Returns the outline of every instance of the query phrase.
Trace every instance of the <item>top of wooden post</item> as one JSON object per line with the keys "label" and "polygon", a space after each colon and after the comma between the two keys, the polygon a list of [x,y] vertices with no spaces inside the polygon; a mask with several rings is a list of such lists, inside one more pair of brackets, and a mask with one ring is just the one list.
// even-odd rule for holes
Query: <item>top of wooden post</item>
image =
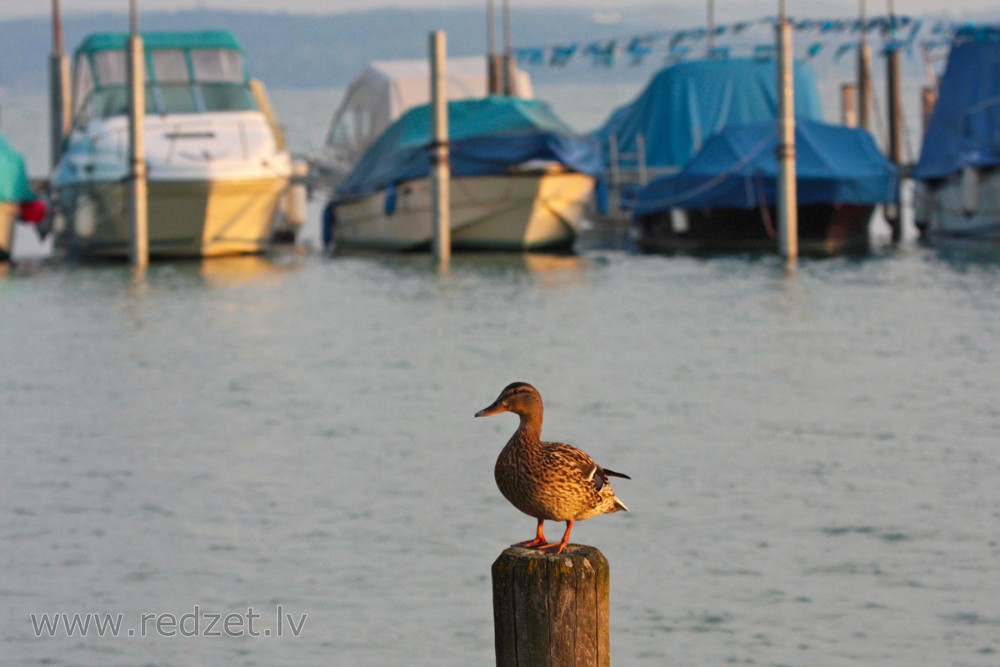
{"label": "top of wooden post", "polygon": [[608,667],[610,663],[609,614],[609,564],[603,554],[593,546],[569,544],[560,555],[552,554],[539,550],[514,547],[506,548],[492,565],[495,640],[498,667],[569,667]]}

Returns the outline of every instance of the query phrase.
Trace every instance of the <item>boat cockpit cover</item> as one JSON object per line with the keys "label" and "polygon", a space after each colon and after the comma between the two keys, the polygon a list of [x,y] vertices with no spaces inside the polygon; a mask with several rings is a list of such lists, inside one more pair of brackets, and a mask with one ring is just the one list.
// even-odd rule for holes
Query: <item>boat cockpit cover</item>
{"label": "boat cockpit cover", "polygon": [[[448,105],[449,155],[452,176],[501,174],[526,162],[536,160],[557,162],[572,170],[595,175],[601,170],[597,142],[591,137],[579,135],[557,117],[546,102],[504,97],[489,97],[480,99],[451,101]],[[389,127],[365,153],[337,191],[337,199],[343,200],[369,195],[391,184],[427,177],[430,173],[431,115],[430,105],[422,105],[407,112]]]}
{"label": "boat cockpit cover", "polygon": [[923,180],[944,178],[967,167],[982,167],[1000,164],[1000,25],[962,28],[955,36],[932,116],[924,138],[920,157],[914,173],[916,178]]}
{"label": "boat cockpit cover", "polygon": [[1,135],[0,138],[0,202],[21,202],[34,200],[36,196],[30,188],[22,155],[13,149]]}
{"label": "boat cockpit cover", "polygon": [[[327,168],[345,175],[367,149],[391,123],[412,107],[430,103],[430,66],[427,58],[409,60],[383,60],[371,62],[350,84],[334,116],[327,134],[322,160]],[[485,57],[448,58],[445,68],[445,84],[448,100],[482,98],[489,94]],[[525,71],[516,69],[516,97],[533,98],[530,76]]]}
{"label": "boat cockpit cover", "polygon": [[[634,101],[615,110],[602,127],[595,131],[601,142],[605,164],[610,164],[609,137],[615,136],[619,154],[637,154],[637,136],[642,135],[646,166],[654,174],[678,169],[700,150],[705,141],[729,125],[754,123],[776,118],[778,110],[777,65],[773,58],[725,58],[683,61],[659,71]],[[794,102],[796,117],[822,120],[821,103],[812,66],[798,60],[794,66],[795,97]]]}
{"label": "boat cockpit cover", "polygon": [[[657,179],[639,191],[635,209],[637,215],[678,208],[685,209],[714,208],[755,208],[763,204],[773,206],[777,200],[778,163],[777,158],[778,121],[729,127],[708,140],[703,148],[678,174]],[[886,159],[866,130],[796,118],[795,139],[797,196],[799,204],[835,203],[872,204],[897,201],[898,168]]]}

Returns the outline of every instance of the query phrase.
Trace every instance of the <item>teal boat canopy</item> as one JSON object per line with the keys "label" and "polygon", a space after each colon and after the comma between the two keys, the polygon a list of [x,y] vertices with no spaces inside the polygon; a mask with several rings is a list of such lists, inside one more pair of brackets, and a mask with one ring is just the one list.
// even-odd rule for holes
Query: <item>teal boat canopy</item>
{"label": "teal boat canopy", "polygon": [[31,190],[25,167],[23,156],[10,146],[2,135],[0,135],[0,202],[24,202],[36,200],[36,194]]}
{"label": "teal boat canopy", "polygon": [[[249,89],[249,75],[244,51],[234,36],[226,31],[142,32],[145,60],[146,96],[146,114],[170,114],[252,110],[256,107]],[[92,117],[105,117],[123,114],[127,111],[127,49],[130,35],[126,33],[95,33],[88,36],[75,51],[73,79],[74,115],[81,123]]]}
{"label": "teal boat canopy", "polygon": [[[591,137],[578,134],[556,116],[547,103],[536,99],[494,97],[452,101],[448,102],[449,160],[453,177],[501,174],[522,163],[534,160],[558,162],[568,169],[596,176],[601,171],[598,143]],[[428,176],[430,171],[431,129],[431,105],[422,105],[411,109],[392,124],[362,156],[352,171],[338,189],[336,199],[342,201],[368,195],[395,184]]]}
{"label": "teal boat canopy", "polygon": [[[141,32],[145,51],[168,49],[225,49],[243,51],[242,47],[234,35],[227,31],[214,30],[206,31]],[[77,49],[74,55],[77,56],[82,53],[95,53],[103,51],[121,51],[126,49],[131,34],[124,32],[106,32],[89,34]]]}

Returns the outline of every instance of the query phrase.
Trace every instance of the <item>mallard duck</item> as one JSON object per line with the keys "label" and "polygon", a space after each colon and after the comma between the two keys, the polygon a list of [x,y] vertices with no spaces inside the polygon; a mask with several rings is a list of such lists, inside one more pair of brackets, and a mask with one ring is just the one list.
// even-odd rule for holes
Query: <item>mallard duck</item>
{"label": "mallard duck", "polygon": [[[511,411],[520,417],[520,424],[499,455],[495,467],[495,480],[503,496],[519,510],[537,519],[537,531],[534,539],[512,545],[530,548],[537,548],[559,554],[567,545],[574,523],[601,514],[628,510],[625,504],[617,498],[609,482],[609,476],[632,479],[627,475],[601,467],[584,451],[565,443],[541,441],[543,406],[540,394],[531,384],[516,382],[507,386],[492,404],[476,413],[478,418]],[[566,521],[566,529],[559,543],[548,543],[543,532],[544,520]]]}

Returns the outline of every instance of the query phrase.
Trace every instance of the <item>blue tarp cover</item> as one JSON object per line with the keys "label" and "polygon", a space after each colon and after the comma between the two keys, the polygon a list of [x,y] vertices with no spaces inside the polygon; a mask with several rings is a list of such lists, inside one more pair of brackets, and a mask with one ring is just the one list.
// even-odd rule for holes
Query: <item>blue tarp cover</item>
{"label": "blue tarp cover", "polygon": [[[658,72],[642,92],[633,102],[614,111],[604,125],[594,132],[601,140],[602,149],[608,151],[608,137],[615,135],[619,153],[635,153],[637,134],[643,134],[646,166],[652,167],[680,167],[694,155],[708,138],[730,125],[754,123],[776,118],[778,109],[776,60],[764,58],[732,58],[680,62]],[[795,116],[822,121],[821,103],[813,70],[806,62],[796,62],[794,66],[795,98]],[[607,151],[603,160],[609,164]]]}
{"label": "blue tarp cover", "polygon": [[914,173],[915,177],[922,180],[943,178],[968,166],[980,167],[1000,164],[1000,26],[965,27],[957,33],[939,89],[938,98],[924,139],[920,157]]}
{"label": "blue tarp cover", "polygon": [[4,138],[0,135],[0,202],[23,202],[36,200],[36,195],[31,190],[24,163],[23,157],[8,144]]}
{"label": "blue tarp cover", "polygon": [[[449,101],[448,114],[451,175],[460,177],[503,173],[511,167],[532,160],[557,161],[572,170],[597,175],[601,167],[597,142],[591,137],[578,135],[555,115],[544,101],[504,97]],[[338,201],[372,194],[392,184],[425,177],[430,174],[431,112],[430,105],[423,105],[410,110],[393,123],[365,153],[337,191]]]}
{"label": "blue tarp cover", "polygon": [[[754,208],[761,204],[761,194],[768,205],[776,203],[778,164],[776,155],[778,127],[776,120],[764,123],[729,127],[707,141],[704,147],[678,174],[657,179],[639,191],[635,212],[641,214],[676,208]],[[884,157],[867,131],[803,119],[796,119],[796,167],[798,203],[803,204],[830,203],[872,204],[896,201],[898,169]]]}

